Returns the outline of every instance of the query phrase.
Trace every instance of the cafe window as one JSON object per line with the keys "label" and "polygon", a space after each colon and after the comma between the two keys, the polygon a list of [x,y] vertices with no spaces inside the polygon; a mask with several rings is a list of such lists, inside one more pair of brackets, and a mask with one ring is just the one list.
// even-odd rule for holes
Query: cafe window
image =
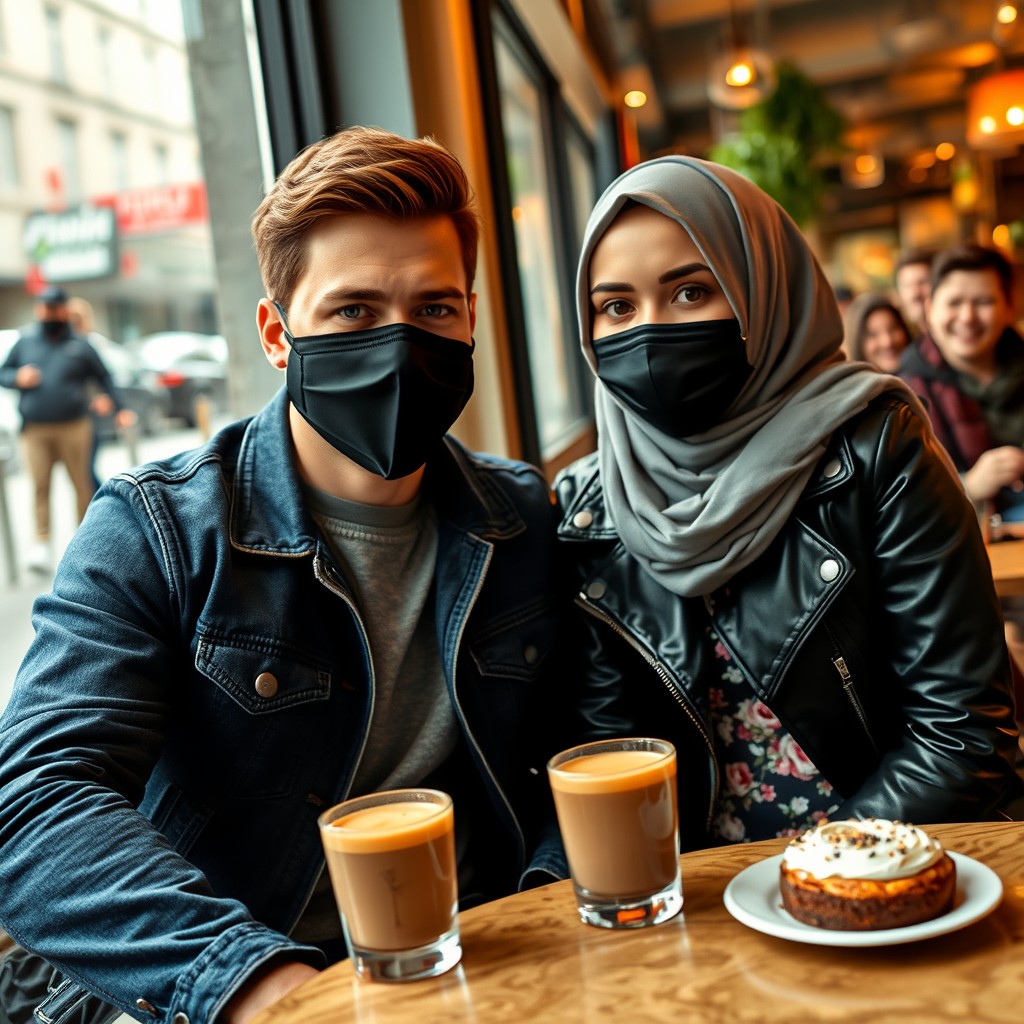
{"label": "cafe window", "polygon": [[170,173],[169,169],[170,165],[169,152],[166,144],[158,142],[154,144],[153,149],[154,179],[155,183],[161,185],[167,185],[170,181]]}
{"label": "cafe window", "polygon": [[79,170],[78,145],[78,130],[75,122],[65,118],[57,118],[56,123],[57,147],[57,155],[63,193],[66,203],[76,202],[81,196],[81,184]]}
{"label": "cafe window", "polygon": [[12,109],[6,106],[0,106],[0,186],[11,188],[17,187],[19,183],[17,156],[15,147],[14,116]]}
{"label": "cafe window", "polygon": [[581,250],[585,230],[596,198],[595,163],[594,148],[572,119],[566,118],[565,148],[570,188],[569,192],[571,204],[571,230],[577,253]]}
{"label": "cafe window", "polygon": [[123,132],[115,131],[110,134],[112,168],[113,172],[112,178],[114,187],[117,191],[125,191],[129,186],[128,155],[128,146],[126,137]]}
{"label": "cafe window", "polygon": [[160,93],[156,51],[153,46],[146,45],[142,50],[143,86],[148,100],[159,107],[161,98]]}
{"label": "cafe window", "polygon": [[115,95],[113,71],[114,67],[114,58],[111,29],[105,25],[99,25],[97,32],[97,44],[103,95],[112,99]]}
{"label": "cafe window", "polygon": [[62,34],[62,20],[60,10],[48,5],[45,10],[46,33],[50,64],[50,73],[53,80],[61,84],[68,84]]}
{"label": "cafe window", "polygon": [[496,9],[493,20],[494,69],[497,82],[511,221],[540,459],[543,463],[555,457],[579,434],[587,413],[580,379],[574,311],[573,284],[580,209],[590,207],[594,198],[593,171],[582,165],[591,159],[578,132],[562,131],[567,117],[549,73],[509,19]]}

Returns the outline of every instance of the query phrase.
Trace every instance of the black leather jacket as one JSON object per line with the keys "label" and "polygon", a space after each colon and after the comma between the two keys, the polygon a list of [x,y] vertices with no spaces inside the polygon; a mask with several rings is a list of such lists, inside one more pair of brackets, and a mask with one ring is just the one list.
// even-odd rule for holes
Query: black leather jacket
{"label": "black leather jacket", "polygon": [[594,454],[563,470],[555,484],[563,514],[558,533],[577,575],[582,657],[579,698],[586,738],[643,734],[671,739],[678,749],[682,847],[705,846],[720,783],[710,724],[708,693],[713,657],[703,635],[709,620],[758,697],[774,712],[843,799],[836,817],[877,816],[921,823],[998,818],[1022,790],[1013,766],[1017,736],[1001,617],[976,517],[957,482],[927,441],[918,417],[899,399],[885,395],[837,431],[786,527],[762,556],[725,586],[703,598],[678,598],[663,588],[624,550],[605,506]]}

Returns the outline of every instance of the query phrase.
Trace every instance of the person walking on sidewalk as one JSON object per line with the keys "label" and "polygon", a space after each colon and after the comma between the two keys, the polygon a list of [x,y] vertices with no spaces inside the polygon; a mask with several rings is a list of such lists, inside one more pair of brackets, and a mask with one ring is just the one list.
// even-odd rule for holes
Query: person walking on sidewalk
{"label": "person walking on sidewalk", "polygon": [[50,519],[51,515],[50,491],[53,467],[63,462],[76,493],[77,517],[80,522],[95,490],[90,469],[93,427],[88,413],[94,385],[112,400],[120,416],[126,411],[105,364],[87,339],[73,331],[69,322],[68,295],[61,287],[49,285],[40,293],[36,305],[36,321],[22,328],[0,371],[0,385],[20,391],[19,409],[22,419],[22,442],[26,463],[33,482],[35,519],[35,541],[29,551],[28,568],[43,573],[51,568]]}

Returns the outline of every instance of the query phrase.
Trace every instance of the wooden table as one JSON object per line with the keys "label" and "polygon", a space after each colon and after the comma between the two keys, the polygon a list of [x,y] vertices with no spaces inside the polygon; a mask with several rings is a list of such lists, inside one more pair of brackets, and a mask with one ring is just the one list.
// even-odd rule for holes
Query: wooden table
{"label": "wooden table", "polygon": [[724,886],[741,869],[784,848],[784,839],[683,855],[684,913],[658,927],[620,932],[587,927],[578,921],[569,882],[559,882],[472,909],[460,916],[464,952],[462,964],[441,978],[395,985],[359,981],[346,960],[299,987],[256,1019],[255,1024],[378,1024],[592,1022],[671,1022],[675,1024],[802,1024],[807,1021],[913,1024],[1019,1022],[1024,1018],[1024,823],[931,826],[947,847],[983,861],[1001,875],[1004,899],[991,915],[957,932],[899,946],[864,948],[826,947],[786,941],[749,929],[732,918],[723,905]]}
{"label": "wooden table", "polygon": [[995,589],[1000,596],[1010,596],[1024,594],[1024,539],[1002,540],[986,546],[992,568]]}

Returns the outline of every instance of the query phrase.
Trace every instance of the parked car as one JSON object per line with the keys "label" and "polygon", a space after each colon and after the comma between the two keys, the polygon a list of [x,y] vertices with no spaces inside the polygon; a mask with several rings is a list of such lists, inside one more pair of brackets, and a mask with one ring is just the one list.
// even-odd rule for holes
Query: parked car
{"label": "parked car", "polygon": [[155,372],[159,382],[167,391],[169,398],[169,416],[183,419],[191,428],[197,425],[196,405],[199,398],[208,402],[211,415],[228,408],[228,367],[226,339],[219,335],[209,335],[191,332],[158,332],[136,340],[131,346],[143,364]]}
{"label": "parked car", "polygon": [[[139,436],[151,436],[159,432],[170,412],[170,394],[157,373],[145,365],[136,353],[93,331],[88,337],[108,369],[125,405],[136,413]],[[100,441],[116,439],[117,433],[113,415],[96,419],[95,423]]]}

